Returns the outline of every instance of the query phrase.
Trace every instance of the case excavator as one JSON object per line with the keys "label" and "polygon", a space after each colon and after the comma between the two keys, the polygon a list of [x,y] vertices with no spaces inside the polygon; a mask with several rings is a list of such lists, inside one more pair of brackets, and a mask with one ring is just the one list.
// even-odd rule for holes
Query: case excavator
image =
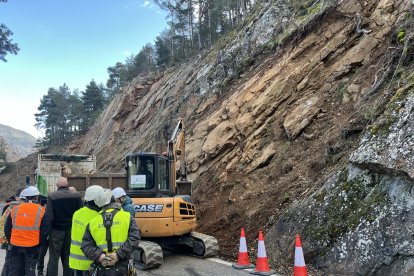
{"label": "case excavator", "polygon": [[194,231],[197,225],[196,216],[196,208],[191,198],[192,184],[188,179],[185,158],[185,133],[183,121],[180,119],[167,145],[167,152],[162,154],[139,152],[128,154],[126,158],[126,193],[134,201],[136,214],[135,218],[140,228],[142,239],[139,246],[139,250],[133,252],[133,259],[136,266],[143,270],[157,267],[161,265],[163,260],[163,248],[202,258],[217,256],[219,248],[218,243],[214,237],[199,233]]}

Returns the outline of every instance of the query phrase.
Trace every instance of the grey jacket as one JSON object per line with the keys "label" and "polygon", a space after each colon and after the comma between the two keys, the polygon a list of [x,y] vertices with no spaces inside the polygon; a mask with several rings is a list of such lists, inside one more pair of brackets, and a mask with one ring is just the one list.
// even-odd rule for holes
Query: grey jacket
{"label": "grey jacket", "polygon": [[[131,254],[134,250],[138,249],[138,245],[140,240],[140,234],[138,226],[135,220],[131,215],[130,219],[130,223],[128,233],[128,239],[117,249],[116,253],[120,261],[127,260],[131,258]],[[104,251],[98,247],[97,247],[96,243],[91,234],[89,224],[88,225],[82,240],[81,249],[85,256],[95,262]],[[120,205],[113,202],[111,205],[105,206],[103,210],[112,209],[121,209]]]}

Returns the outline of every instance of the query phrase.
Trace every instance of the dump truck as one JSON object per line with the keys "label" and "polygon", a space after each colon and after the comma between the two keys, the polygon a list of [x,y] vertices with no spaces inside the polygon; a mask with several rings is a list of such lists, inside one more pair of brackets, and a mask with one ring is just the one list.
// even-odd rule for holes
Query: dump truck
{"label": "dump truck", "polygon": [[135,264],[141,270],[155,268],[161,265],[163,260],[162,248],[202,258],[217,256],[219,249],[218,242],[214,237],[193,231],[197,228],[196,207],[191,198],[192,190],[192,183],[187,177],[187,170],[185,158],[185,133],[183,122],[180,118],[167,145],[167,151],[162,154],[146,152],[136,152],[128,154],[125,159],[125,173],[97,173],[77,174],[73,172],[61,174],[68,178],[69,185],[74,187],[82,193],[88,186],[97,185],[111,189],[122,186],[134,203],[136,213],[135,218],[140,228],[142,240],[139,245],[139,250],[133,252],[132,256]]}
{"label": "dump truck", "polygon": [[71,174],[93,174],[96,170],[96,157],[91,155],[75,155],[53,154],[38,154],[37,168],[35,172],[35,180],[40,192],[42,196],[47,196],[49,192],[53,192],[57,189],[56,184],[58,178],[64,175]]}

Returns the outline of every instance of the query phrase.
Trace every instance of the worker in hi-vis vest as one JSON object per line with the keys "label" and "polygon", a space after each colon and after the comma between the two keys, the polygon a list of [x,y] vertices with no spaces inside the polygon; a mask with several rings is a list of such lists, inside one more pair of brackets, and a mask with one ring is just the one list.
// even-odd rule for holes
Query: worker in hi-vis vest
{"label": "worker in hi-vis vest", "polygon": [[97,196],[94,201],[96,205],[102,209],[99,215],[93,218],[87,227],[83,237],[81,249],[86,256],[93,261],[91,268],[93,275],[117,275],[122,276],[128,274],[128,264],[132,252],[137,249],[140,239],[139,229],[134,219],[129,212],[124,211],[119,204],[116,203],[111,190],[107,189],[103,189]]}
{"label": "worker in hi-vis vest", "polygon": [[50,230],[50,226],[47,214],[45,214],[45,210],[37,201],[39,195],[39,191],[35,186],[30,186],[24,190],[24,194],[26,197],[26,201],[14,207],[11,212],[6,221],[5,228],[5,233],[6,237],[10,242],[11,247],[9,253],[11,254],[8,275],[25,276],[35,276],[36,266],[40,244],[46,243],[47,238]]}
{"label": "worker in hi-vis vest", "polygon": [[71,238],[71,242],[69,260],[69,267],[74,270],[74,276],[87,276],[88,274],[89,268],[92,263],[92,261],[84,255],[81,249],[82,240],[87,226],[91,220],[98,215],[101,209],[95,204],[94,200],[95,198],[103,188],[97,185],[93,185],[86,189],[84,198],[85,206],[75,212],[72,218]]}

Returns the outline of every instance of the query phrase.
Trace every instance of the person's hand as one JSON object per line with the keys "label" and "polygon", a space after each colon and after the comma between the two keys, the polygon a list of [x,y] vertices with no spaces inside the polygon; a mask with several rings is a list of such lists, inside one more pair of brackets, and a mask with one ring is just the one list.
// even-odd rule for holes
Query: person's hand
{"label": "person's hand", "polygon": [[111,259],[109,260],[108,261],[108,265],[111,266],[115,265],[118,260],[118,256],[117,256],[116,252],[114,252],[107,254],[107,258],[108,257]]}
{"label": "person's hand", "polygon": [[102,263],[105,259],[106,255],[105,253],[101,253],[101,254],[98,258],[98,262]]}

